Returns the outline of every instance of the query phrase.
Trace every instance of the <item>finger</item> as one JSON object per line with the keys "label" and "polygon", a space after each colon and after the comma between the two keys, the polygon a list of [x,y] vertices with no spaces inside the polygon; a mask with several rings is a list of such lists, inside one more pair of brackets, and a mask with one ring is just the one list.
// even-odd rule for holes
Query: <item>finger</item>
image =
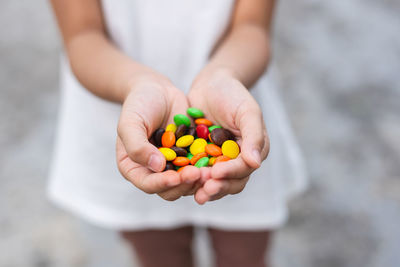
{"label": "finger", "polygon": [[126,150],[128,155],[131,160],[156,172],[162,171],[165,167],[166,162],[164,157],[158,149],[149,142],[148,138],[153,127],[150,127],[150,124],[157,124],[162,122],[149,122],[150,119],[145,117],[140,109],[140,106],[130,102],[130,107],[124,107],[125,110],[121,113],[118,129],[118,134]]}
{"label": "finger", "polygon": [[194,166],[191,166],[187,165],[189,166],[185,166],[183,170],[180,173],[181,179],[184,183],[193,184],[193,183],[201,178],[201,173],[200,169]]}
{"label": "finger", "polygon": [[241,154],[235,159],[224,162],[219,163],[214,165],[211,169],[211,177],[214,179],[224,179],[222,178],[230,179],[234,179],[243,178],[248,176],[253,172],[256,170],[256,169],[248,165],[244,160]]}
{"label": "finger", "polygon": [[164,199],[168,201],[174,201],[185,195],[189,195],[188,193],[195,187],[195,183],[187,184],[189,183],[184,183],[160,193],[158,193],[159,196]]}
{"label": "finger", "polygon": [[217,180],[213,179],[207,181],[203,188],[204,188],[205,193],[209,196],[211,201],[219,199],[229,194],[237,194],[243,191],[244,188],[249,179],[249,177],[244,177],[246,178],[238,179]]}
{"label": "finger", "polygon": [[202,205],[207,202],[210,198],[208,194],[204,191],[204,188],[199,188],[201,189],[198,189],[194,196],[195,201],[199,204]]}
{"label": "finger", "polygon": [[243,104],[240,108],[237,117],[238,121],[237,125],[240,130],[242,138],[241,152],[243,159],[247,164],[253,168],[257,168],[260,167],[262,160],[262,150],[266,141],[264,133],[265,129],[262,113],[258,106],[256,102],[251,101],[247,104]]}

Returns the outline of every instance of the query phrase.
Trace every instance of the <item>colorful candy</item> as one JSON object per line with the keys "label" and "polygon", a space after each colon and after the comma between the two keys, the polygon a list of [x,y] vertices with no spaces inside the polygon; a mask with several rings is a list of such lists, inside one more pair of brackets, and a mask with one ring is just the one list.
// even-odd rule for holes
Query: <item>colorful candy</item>
{"label": "colorful candy", "polygon": [[176,154],[172,149],[164,147],[160,147],[162,148],[159,148],[159,150],[164,156],[167,161],[171,161],[175,159],[176,158]]}
{"label": "colorful candy", "polygon": [[200,109],[194,108],[189,108],[186,113],[191,117],[195,119],[195,125],[191,126],[191,120],[186,115],[178,114],[174,116],[174,123],[167,125],[165,129],[161,128],[157,129],[150,138],[150,142],[155,145],[164,156],[167,162],[164,171],[170,170],[174,170],[181,172],[186,166],[191,165],[198,167],[198,168],[210,166],[236,158],[240,154],[240,149],[238,145],[235,141],[235,136],[229,130],[225,129],[218,125],[214,125],[210,120],[204,118],[204,114]]}
{"label": "colorful candy", "polygon": [[197,124],[196,130],[197,136],[200,138],[207,139],[209,134],[209,130],[207,126],[203,124],[199,124],[198,126]]}
{"label": "colorful candy", "polygon": [[177,126],[179,126],[183,124],[187,126],[188,127],[190,127],[191,123],[190,119],[185,115],[181,114],[178,114],[174,116],[174,121]]}
{"label": "colorful candy", "polygon": [[223,155],[227,156],[232,159],[234,159],[239,155],[240,151],[238,144],[234,141],[232,140],[228,140],[223,143],[221,148],[222,152]]}
{"label": "colorful candy", "polygon": [[172,147],[175,143],[175,134],[171,131],[165,131],[163,135],[162,136],[161,142],[163,147],[167,147],[168,148]]}
{"label": "colorful candy", "polygon": [[204,113],[199,109],[191,107],[187,109],[187,114],[193,118],[200,118],[204,117]]}
{"label": "colorful candy", "polygon": [[176,146],[181,148],[190,146],[194,141],[194,136],[190,135],[185,135],[181,137],[176,141]]}

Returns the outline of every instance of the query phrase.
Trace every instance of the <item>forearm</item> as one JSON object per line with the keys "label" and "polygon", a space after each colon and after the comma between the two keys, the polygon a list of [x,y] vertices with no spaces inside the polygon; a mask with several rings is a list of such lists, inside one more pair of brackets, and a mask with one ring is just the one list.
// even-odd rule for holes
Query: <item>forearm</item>
{"label": "forearm", "polygon": [[136,62],[118,50],[110,40],[100,31],[92,30],[94,31],[86,31],[76,35],[65,44],[71,67],[73,72],[82,85],[94,94],[105,99],[116,102],[122,102],[129,91],[137,80],[156,75],[151,69]]}
{"label": "forearm", "polygon": [[218,71],[225,71],[229,73],[244,84],[249,89],[259,78],[264,72],[268,64],[270,52],[268,32],[261,27],[251,24],[243,24],[232,30],[221,44],[216,50],[202,73],[212,73]]}

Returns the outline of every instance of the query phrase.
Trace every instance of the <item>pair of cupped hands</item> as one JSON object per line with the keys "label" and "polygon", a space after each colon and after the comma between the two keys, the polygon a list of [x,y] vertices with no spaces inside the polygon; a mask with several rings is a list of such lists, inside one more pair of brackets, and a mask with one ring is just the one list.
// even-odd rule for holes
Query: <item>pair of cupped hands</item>
{"label": "pair of cupped hands", "polygon": [[[118,126],[118,133],[116,149],[117,153],[117,162],[120,173],[129,181],[139,189],[150,194],[157,194],[165,200],[173,201],[183,196],[193,195],[196,202],[200,204],[219,199],[230,194],[237,194],[243,190],[251,173],[259,167],[268,154],[269,150],[269,141],[260,107],[242,83],[228,72],[221,71],[198,75],[193,83],[187,96],[173,85],[170,80],[160,74],[153,74],[137,79],[132,84],[130,91],[126,94],[122,109]],[[177,114],[186,114],[187,107],[195,107],[201,109],[209,120],[231,131],[236,137],[241,149],[240,155],[235,159],[217,164],[211,167],[199,168],[192,166],[188,166],[179,173],[171,170],[163,172],[166,162],[164,157],[158,149],[149,142],[149,138],[155,130],[173,122],[173,116]]]}

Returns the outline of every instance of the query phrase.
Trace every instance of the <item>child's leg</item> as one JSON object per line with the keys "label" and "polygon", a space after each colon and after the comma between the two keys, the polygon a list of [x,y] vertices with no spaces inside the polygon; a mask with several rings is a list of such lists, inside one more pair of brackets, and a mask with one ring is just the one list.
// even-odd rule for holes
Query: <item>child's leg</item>
{"label": "child's leg", "polygon": [[216,259],[217,267],[267,267],[266,258],[271,232],[267,231],[225,231],[214,229],[208,229],[214,249]]}
{"label": "child's leg", "polygon": [[143,267],[158,267],[162,266],[169,267],[193,267],[192,248],[193,227],[188,226],[169,230],[151,230],[128,232],[122,232],[121,234],[134,250]]}

